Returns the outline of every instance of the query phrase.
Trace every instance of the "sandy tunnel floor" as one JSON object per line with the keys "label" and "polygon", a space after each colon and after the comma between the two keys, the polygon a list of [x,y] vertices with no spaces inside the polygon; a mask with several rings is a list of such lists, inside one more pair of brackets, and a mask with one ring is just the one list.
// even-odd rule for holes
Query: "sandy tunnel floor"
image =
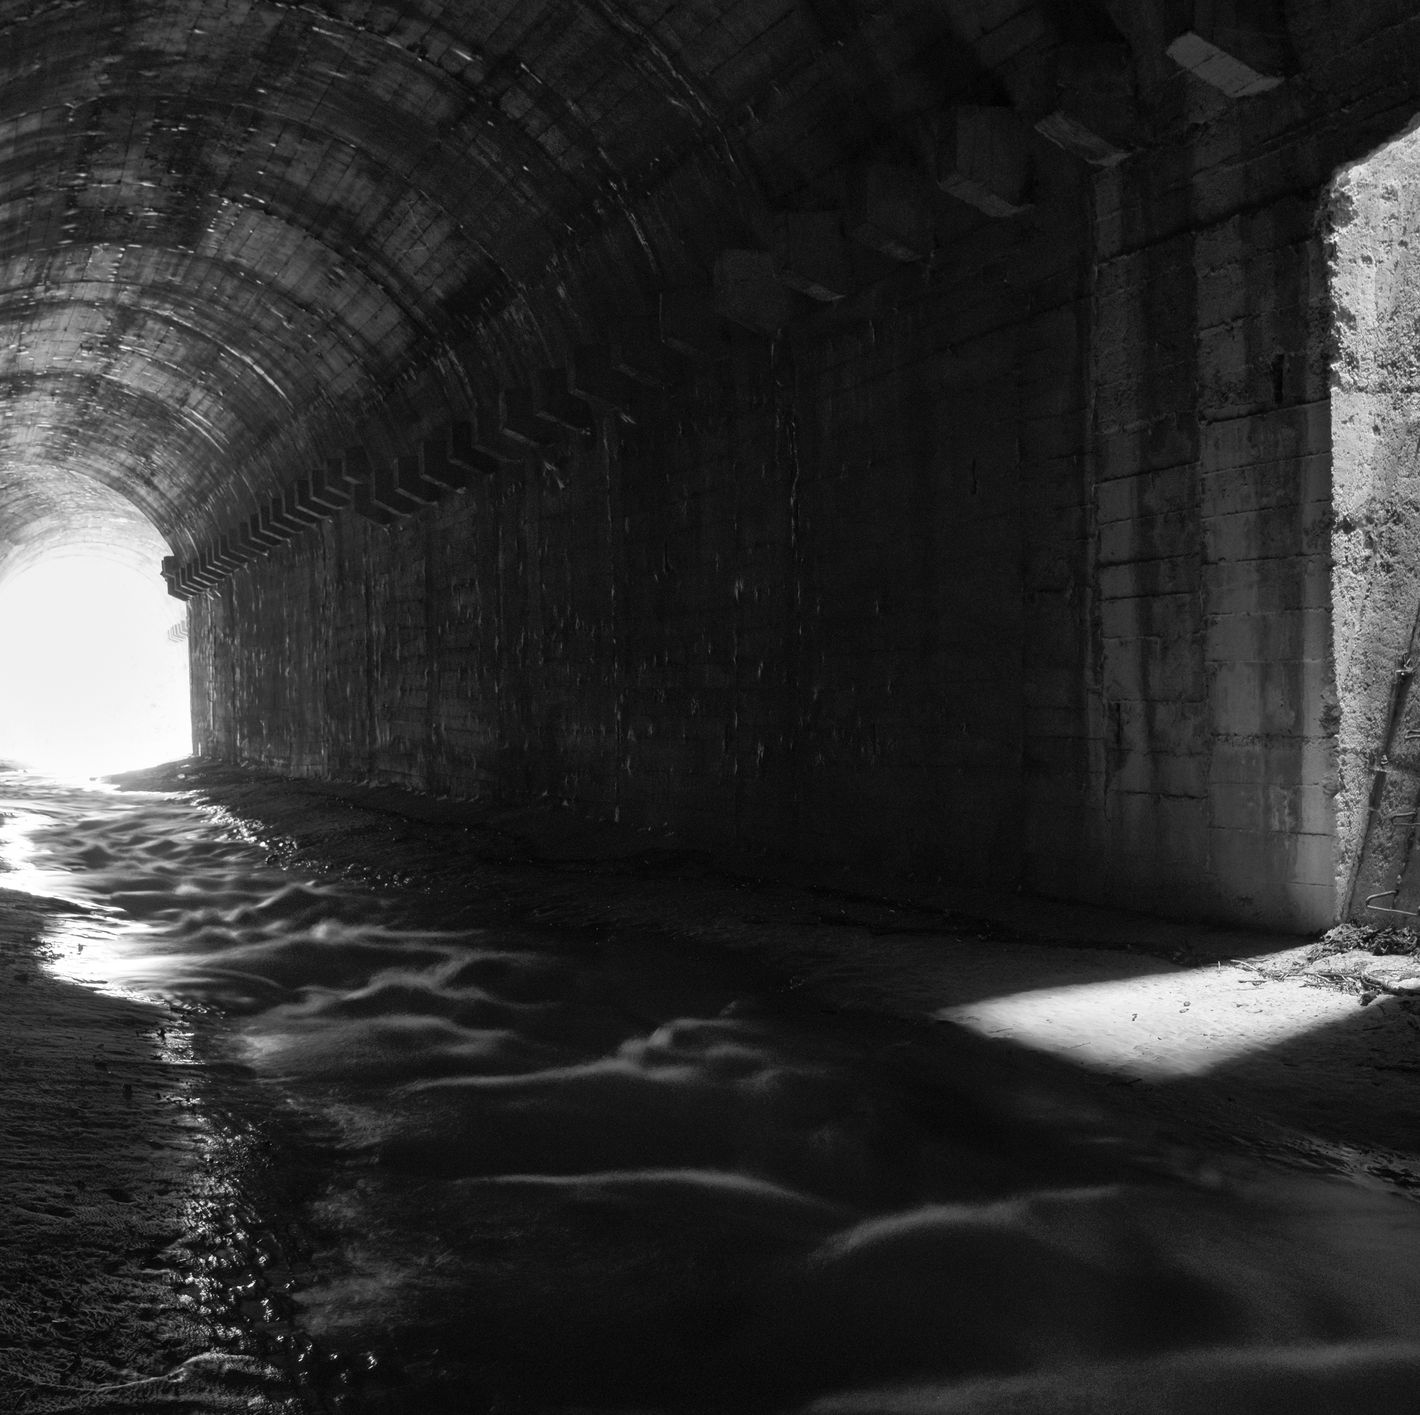
{"label": "sandy tunnel floor", "polygon": [[1420,1229],[1413,959],[1311,940],[1270,939],[792,872],[765,861],[726,862],[552,811],[497,812],[383,791],[298,783],[186,763],[127,779],[125,791],[6,778],[0,942],[0,1408],[24,1411],[759,1409],[1123,1409],[1141,1381],[1160,1390],[1158,1409],[1261,1409],[1287,1391],[1335,1391],[1297,1409],[1405,1409],[1418,1371]]}

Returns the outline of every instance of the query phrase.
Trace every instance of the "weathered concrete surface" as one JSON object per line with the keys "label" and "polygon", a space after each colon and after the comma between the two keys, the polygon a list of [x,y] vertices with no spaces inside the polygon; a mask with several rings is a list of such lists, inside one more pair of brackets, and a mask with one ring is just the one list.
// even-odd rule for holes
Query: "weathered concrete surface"
{"label": "weathered concrete surface", "polygon": [[1332,607],[1338,701],[1338,880],[1345,908],[1373,920],[1388,918],[1366,904],[1413,914],[1420,905],[1408,873],[1420,803],[1413,673],[1420,642],[1420,536],[1417,532],[1416,434],[1420,372],[1414,338],[1420,299],[1413,287],[1414,245],[1420,230],[1414,178],[1420,169],[1420,146],[1411,136],[1347,170],[1338,178],[1326,217],[1336,347],[1331,404],[1334,448],[1332,554]]}

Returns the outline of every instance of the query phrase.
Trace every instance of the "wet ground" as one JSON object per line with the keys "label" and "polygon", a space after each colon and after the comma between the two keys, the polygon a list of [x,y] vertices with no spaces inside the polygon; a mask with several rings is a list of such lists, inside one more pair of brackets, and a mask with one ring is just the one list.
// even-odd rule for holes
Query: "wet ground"
{"label": "wet ground", "polygon": [[1368,951],[1369,939],[1274,940],[863,881],[709,857],[552,811],[500,812],[405,795],[278,780],[187,763],[113,783],[67,784],[10,771],[0,789],[0,1411],[472,1412],[1407,1410],[1420,1374],[1420,1244],[1417,1029],[1404,968]]}

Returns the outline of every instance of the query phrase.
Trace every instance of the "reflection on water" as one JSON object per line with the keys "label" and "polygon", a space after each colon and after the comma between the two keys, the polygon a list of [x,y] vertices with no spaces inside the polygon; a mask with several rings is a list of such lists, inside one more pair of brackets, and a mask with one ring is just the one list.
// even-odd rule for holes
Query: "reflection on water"
{"label": "reflection on water", "polygon": [[274,1104],[293,1109],[319,1147],[318,1178],[303,1220],[324,1247],[310,1272],[249,1273],[245,1314],[260,1329],[300,1326],[337,1359],[342,1409],[395,1412],[681,1409],[1070,1410],[1081,1381],[1102,1392],[1097,1409],[1124,1410],[1140,1382],[1174,1394],[1158,1409],[1273,1409],[1260,1403],[1218,1405],[1219,1380],[1309,1409],[1297,1383],[1336,1387],[1355,1409],[1407,1410],[1420,1360],[1409,1346],[1362,1347],[1411,1340],[1420,1301],[1420,1224],[1413,1206],[1390,1195],[1280,1169],[1218,1180],[1216,1166],[1181,1167],[1132,1140],[1058,1069],[1014,1070],[1013,1053],[944,1026],[927,1033],[789,1007],[747,966],[641,936],[561,929],[442,911],[437,901],[374,895],[350,883],[295,878],[268,865],[257,847],[180,797],[63,789],[13,775],[6,781],[6,880],[103,911],[64,919],[47,940],[51,968],[72,980],[169,997],[229,1018],[234,1046]]}

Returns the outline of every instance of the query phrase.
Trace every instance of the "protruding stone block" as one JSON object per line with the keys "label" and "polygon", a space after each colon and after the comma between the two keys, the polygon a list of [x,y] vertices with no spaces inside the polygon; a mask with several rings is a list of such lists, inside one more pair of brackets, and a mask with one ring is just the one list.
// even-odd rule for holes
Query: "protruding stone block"
{"label": "protruding stone block", "polygon": [[952,109],[937,120],[934,131],[935,176],[941,190],[993,217],[1008,217],[1029,208],[1030,162],[1028,131],[1012,108],[965,105]]}
{"label": "protruding stone block", "polygon": [[658,334],[661,341],[685,357],[701,362],[718,360],[728,354],[728,342],[711,290],[707,287],[686,287],[661,293],[658,300]]}
{"label": "protruding stone block", "polygon": [[441,495],[451,492],[461,493],[468,490],[475,474],[470,460],[476,457],[483,468],[496,468],[501,465],[476,450],[472,445],[473,425],[467,420],[459,420],[459,424],[465,429],[466,447],[470,461],[456,461],[451,454],[451,429],[447,428],[421,442],[419,452],[421,475],[425,481],[438,487]]}
{"label": "protruding stone block", "polygon": [[713,294],[715,309],[720,316],[739,327],[761,335],[772,335],[788,323],[791,312],[789,292],[777,277],[774,255],[771,251],[750,249],[726,249],[717,256],[713,272]]}
{"label": "protruding stone block", "polygon": [[442,485],[424,475],[420,452],[415,452],[397,457],[394,465],[396,489],[405,496],[416,500],[422,505],[432,504],[439,499],[445,489]]}
{"label": "protruding stone block", "polygon": [[236,531],[219,535],[213,544],[212,551],[212,562],[226,573],[229,574],[242,567],[250,558]]}
{"label": "protruding stone block", "polygon": [[851,203],[845,226],[850,238],[898,262],[909,262],[928,258],[934,247],[934,226],[931,191],[926,182],[916,171],[880,162],[860,164],[853,172],[850,187]]}
{"label": "protruding stone block", "polygon": [[312,499],[310,477],[296,479],[281,492],[283,510],[288,517],[307,527],[318,524],[330,515],[330,511],[316,505]]}
{"label": "protruding stone block", "polygon": [[1126,45],[1106,43],[1070,43],[1049,51],[1034,67],[1025,86],[1026,92],[1020,109],[1037,132],[1063,150],[1095,166],[1113,166],[1131,153],[1140,121],[1132,53]]}
{"label": "protruding stone block", "polygon": [[375,500],[372,486],[366,482],[355,486],[352,496],[352,509],[364,519],[383,527],[391,526],[401,519],[401,513],[390,510]]}
{"label": "protruding stone block", "polygon": [[479,438],[477,424],[467,419],[454,419],[448,427],[447,445],[450,464],[456,467],[465,467],[475,473],[492,474],[506,466],[509,459],[488,453]]}
{"label": "protruding stone block", "polygon": [[618,321],[610,337],[609,358],[613,368],[643,387],[664,390],[673,386],[685,372],[681,358],[660,338],[659,309],[656,316]]}
{"label": "protruding stone block", "polygon": [[[403,511],[388,504],[386,498],[377,495],[377,467],[363,447],[346,448],[341,458],[344,474],[351,487],[352,495],[352,508],[363,518],[383,526],[391,525],[400,518]],[[392,472],[386,468],[386,481],[392,485]]]}
{"label": "protruding stone block", "polygon": [[331,515],[350,505],[353,499],[353,485],[347,478],[343,459],[332,458],[313,469],[309,479],[311,505]]}
{"label": "protruding stone block", "polygon": [[517,463],[526,456],[526,448],[508,438],[502,424],[502,395],[492,399],[480,399],[467,418],[471,428],[472,442],[475,449],[501,464]]}
{"label": "protruding stone block", "polygon": [[[410,458],[384,459],[373,466],[369,489],[371,504],[400,517],[412,513],[437,498],[437,491],[431,488],[424,491],[418,490],[418,454]],[[405,479],[412,470],[414,485],[405,485]],[[412,460],[412,469],[408,464]]]}
{"label": "protruding stone block", "polygon": [[270,548],[267,544],[255,541],[251,532],[252,518],[237,525],[230,535],[230,544],[233,554],[241,564],[247,564],[264,556]]}
{"label": "protruding stone block", "polygon": [[571,394],[603,412],[626,413],[635,401],[635,385],[630,377],[614,365],[612,355],[605,345],[580,345],[575,349],[568,373],[568,387]]}
{"label": "protruding stone block", "polygon": [[778,214],[775,221],[773,253],[777,278],[786,286],[818,302],[832,302],[847,296],[855,287],[853,254],[844,232],[844,217],[841,211],[821,212],[787,212]]}
{"label": "protruding stone block", "polygon": [[171,596],[180,600],[185,601],[191,597],[190,591],[184,588],[181,582],[179,560],[172,555],[161,559],[160,573],[165,582],[167,593]]}
{"label": "protruding stone block", "polygon": [[284,537],[264,523],[262,513],[258,511],[252,515],[245,524],[246,543],[259,548],[264,552],[275,548],[283,542]]}
{"label": "protruding stone block", "polygon": [[1285,42],[1280,13],[1264,0],[1196,0],[1192,25],[1167,46],[1167,55],[1193,75],[1232,98],[1242,98],[1269,91],[1282,83],[1285,72]]}
{"label": "protruding stone block", "polygon": [[287,525],[278,513],[279,501],[276,506],[269,502],[258,509],[257,517],[261,529],[269,535],[275,536],[280,544],[291,538],[297,528]]}
{"label": "protruding stone block", "polygon": [[198,585],[205,589],[210,589],[226,578],[228,572],[217,564],[213,558],[211,547],[205,547],[195,558],[192,571],[192,577]]}
{"label": "protruding stone block", "polygon": [[350,487],[352,492],[361,485],[372,485],[374,478],[375,466],[365,446],[353,446],[345,449],[338,459],[343,479]]}
{"label": "protruding stone block", "polygon": [[421,465],[426,478],[451,492],[465,492],[472,486],[475,478],[489,476],[501,470],[505,464],[477,447],[475,426],[470,419],[454,419],[441,434],[425,440],[420,449]]}
{"label": "protruding stone block", "polygon": [[570,392],[568,371],[565,366],[541,371],[535,393],[537,403],[535,415],[555,428],[579,436],[589,436],[593,430],[593,423],[587,405]]}
{"label": "protruding stone block", "polygon": [[303,532],[308,522],[292,514],[287,508],[284,491],[278,491],[269,498],[266,505],[267,515],[272,527],[284,533],[288,539]]}
{"label": "protruding stone block", "polygon": [[519,387],[502,390],[501,427],[506,436],[526,448],[540,449],[548,447],[559,441],[563,434],[562,430],[540,416],[541,402],[539,390],[531,387]]}
{"label": "protruding stone block", "polygon": [[198,576],[196,558],[178,561],[174,582],[178,590],[189,599],[201,594],[205,587]]}

